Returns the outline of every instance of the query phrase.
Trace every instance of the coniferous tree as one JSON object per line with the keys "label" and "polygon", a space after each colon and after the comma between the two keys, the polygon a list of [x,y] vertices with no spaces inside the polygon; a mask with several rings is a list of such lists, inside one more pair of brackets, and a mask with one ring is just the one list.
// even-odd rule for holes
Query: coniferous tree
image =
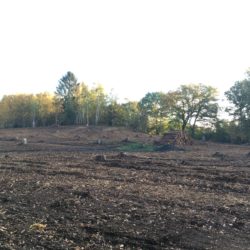
{"label": "coniferous tree", "polygon": [[77,79],[73,73],[69,71],[59,80],[59,85],[57,86],[55,94],[56,94],[57,101],[57,105],[61,106],[62,110],[61,118],[61,122],[64,124],[72,124],[76,122],[77,113],[76,110],[77,103],[76,102],[76,95],[77,89],[79,85],[77,82]]}

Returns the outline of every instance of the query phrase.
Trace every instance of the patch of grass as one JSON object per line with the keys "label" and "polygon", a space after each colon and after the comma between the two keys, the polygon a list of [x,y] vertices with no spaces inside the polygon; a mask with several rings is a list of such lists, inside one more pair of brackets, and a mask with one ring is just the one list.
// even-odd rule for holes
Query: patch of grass
{"label": "patch of grass", "polygon": [[127,143],[122,145],[117,148],[118,151],[131,152],[156,152],[173,151],[183,151],[184,149],[171,145],[165,144],[167,145],[160,145],[146,144],[135,142],[129,142]]}
{"label": "patch of grass", "polygon": [[154,145],[150,144],[146,144],[135,142],[129,142],[125,144],[121,146],[120,145],[117,149],[120,151],[131,152],[153,152],[157,149],[156,148]]}

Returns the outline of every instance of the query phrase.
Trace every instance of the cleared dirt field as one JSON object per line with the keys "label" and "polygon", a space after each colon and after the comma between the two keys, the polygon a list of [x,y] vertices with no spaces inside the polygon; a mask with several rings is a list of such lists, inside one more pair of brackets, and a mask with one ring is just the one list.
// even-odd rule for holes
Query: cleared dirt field
{"label": "cleared dirt field", "polygon": [[[147,144],[158,138],[117,128],[102,128],[68,127],[69,128],[20,129],[0,130],[0,249],[153,249],[250,249],[250,146],[223,145],[208,143],[187,146],[180,151],[118,153],[117,148],[126,139]],[[27,138],[28,145],[18,145],[21,138]],[[97,144],[98,138],[103,143]]]}

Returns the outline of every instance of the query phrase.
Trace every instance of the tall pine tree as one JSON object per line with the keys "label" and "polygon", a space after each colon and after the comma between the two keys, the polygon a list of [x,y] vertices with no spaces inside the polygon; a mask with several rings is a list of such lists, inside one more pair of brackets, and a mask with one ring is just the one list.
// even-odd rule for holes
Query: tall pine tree
{"label": "tall pine tree", "polygon": [[57,105],[59,105],[60,106],[62,111],[61,116],[61,123],[66,124],[74,124],[76,119],[76,92],[79,84],[77,83],[77,79],[73,73],[69,71],[61,78],[55,92],[57,100]]}

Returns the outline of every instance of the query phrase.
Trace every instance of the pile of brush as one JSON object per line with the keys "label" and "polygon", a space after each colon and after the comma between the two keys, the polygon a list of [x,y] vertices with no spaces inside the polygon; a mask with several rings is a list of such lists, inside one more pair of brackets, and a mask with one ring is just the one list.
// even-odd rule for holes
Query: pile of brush
{"label": "pile of brush", "polygon": [[172,145],[176,146],[191,145],[192,143],[192,139],[185,132],[181,131],[177,130],[179,131],[171,131],[163,135],[163,136],[160,140],[155,143],[158,145]]}

